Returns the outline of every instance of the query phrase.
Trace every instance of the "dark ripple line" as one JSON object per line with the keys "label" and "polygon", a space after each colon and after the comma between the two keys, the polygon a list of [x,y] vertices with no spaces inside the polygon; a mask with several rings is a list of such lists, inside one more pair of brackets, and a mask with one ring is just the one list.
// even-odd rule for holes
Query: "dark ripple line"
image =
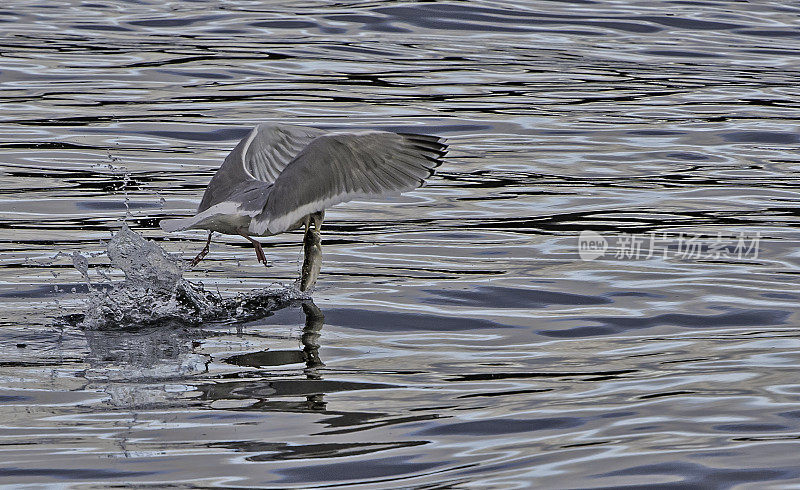
{"label": "dark ripple line", "polygon": [[456,399],[479,398],[487,397],[508,396],[516,395],[521,394],[526,394],[539,393],[553,391],[553,388],[545,388],[543,389],[530,389],[514,390],[498,392],[474,393],[463,395],[457,396]]}
{"label": "dark ripple line", "polygon": [[[512,188],[520,186],[538,186],[557,187],[561,186],[578,187],[635,188],[646,188],[661,187],[665,188],[704,187],[734,187],[748,185],[768,184],[770,188],[791,189],[800,189],[800,179],[782,175],[780,180],[757,177],[714,178],[692,173],[706,171],[709,167],[691,166],[681,171],[671,172],[655,175],[620,177],[606,177],[598,176],[586,177],[533,173],[520,173],[512,174],[500,172],[479,170],[468,173],[446,172],[437,172],[435,176],[443,181],[457,183],[460,188]],[[435,181],[427,187],[436,187]],[[710,167],[718,171],[721,167]]]}
{"label": "dark ripple line", "polygon": [[445,381],[457,382],[474,381],[487,381],[507,379],[551,378],[565,378],[563,379],[595,377],[601,376],[608,377],[624,377],[624,375],[641,372],[636,369],[626,369],[624,370],[603,371],[589,372],[540,372],[518,373],[490,373],[468,374],[445,378]]}
{"label": "dark ripple line", "polygon": [[688,395],[694,395],[699,392],[687,390],[676,390],[668,392],[641,395],[635,398],[641,400],[654,399],[673,396]]}

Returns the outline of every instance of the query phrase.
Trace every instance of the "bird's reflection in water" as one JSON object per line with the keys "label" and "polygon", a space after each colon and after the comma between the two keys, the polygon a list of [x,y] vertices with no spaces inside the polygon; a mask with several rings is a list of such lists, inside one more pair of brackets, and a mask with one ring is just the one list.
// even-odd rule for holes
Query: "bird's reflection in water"
{"label": "bird's reflection in water", "polygon": [[[223,401],[230,403],[236,400],[246,401],[245,404],[235,406],[225,405],[228,409],[291,412],[326,411],[325,395],[336,392],[393,388],[393,385],[328,379],[323,379],[320,368],[324,366],[319,354],[319,339],[325,316],[313,302],[306,301],[299,304],[305,314],[305,323],[301,335],[302,349],[290,351],[284,350],[263,350],[224,358],[225,363],[257,369],[248,373],[259,378],[233,381],[216,381],[195,387],[201,392],[201,399],[208,402]],[[269,368],[304,362],[303,376],[287,377],[270,375]],[[302,397],[303,401],[291,401],[286,399]],[[371,413],[369,417],[380,415]]]}
{"label": "bird's reflection in water", "polygon": [[[259,402],[247,407],[253,409],[278,408],[286,410],[324,410],[325,404],[323,399],[324,393],[310,392],[303,388],[302,378],[290,380],[277,380],[267,381],[263,380],[209,385],[200,388],[206,399],[233,398],[258,398]],[[323,381],[318,369],[324,366],[319,354],[319,340],[324,322],[324,313],[310,300],[298,303],[305,316],[305,322],[300,339],[302,346],[302,350],[265,350],[227,357],[224,361],[229,364],[260,369],[299,363],[305,363],[304,375],[306,381]],[[281,403],[271,402],[265,398],[269,396],[303,395],[305,391],[305,403]],[[237,328],[238,334],[244,334],[244,328],[240,324]]]}
{"label": "bird's reflection in water", "polygon": [[[235,337],[230,332],[231,324],[211,324],[199,326],[161,325],[138,329],[112,330],[85,330],[89,352],[87,358],[89,366],[83,374],[90,384],[100,387],[111,396],[109,402],[116,406],[132,407],[167,403],[196,402],[198,398],[188,393],[194,389],[200,392],[199,399],[207,403],[222,399],[231,400],[257,397],[262,404],[267,402],[261,399],[268,396],[302,396],[306,399],[299,405],[285,408],[309,410],[323,410],[325,405],[323,400],[324,392],[319,390],[320,385],[309,388],[308,383],[336,383],[323,381],[319,369],[324,366],[319,354],[319,340],[325,317],[312,300],[278,303],[277,308],[261,313],[260,318],[248,317],[248,323],[267,317],[284,308],[298,308],[304,313],[305,321],[300,338],[302,349],[288,350],[271,350],[268,344],[262,350],[230,356],[227,352],[230,347],[243,344],[242,340],[264,343],[263,330],[250,332],[251,328],[236,322]],[[277,380],[267,381],[263,379],[270,367],[285,366],[292,364],[305,364],[303,374]],[[209,383],[209,378],[228,378],[234,376],[239,377],[251,376],[259,378],[246,381]],[[164,390],[167,383],[198,386],[179,392]],[[237,373],[224,372],[218,367],[223,365],[251,368]]]}

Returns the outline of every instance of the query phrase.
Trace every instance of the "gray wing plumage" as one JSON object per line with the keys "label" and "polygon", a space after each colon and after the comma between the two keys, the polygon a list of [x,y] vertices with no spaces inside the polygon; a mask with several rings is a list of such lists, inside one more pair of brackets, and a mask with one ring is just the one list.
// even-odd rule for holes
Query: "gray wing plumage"
{"label": "gray wing plumage", "polygon": [[249,230],[256,235],[279,233],[288,229],[306,215],[355,198],[376,197],[411,190],[420,186],[442,162],[441,157],[447,152],[444,140],[437,137],[376,131],[366,131],[357,133],[333,133],[320,136],[311,141],[286,167],[275,180],[262,212],[253,217]]}
{"label": "gray wing plumage", "polygon": [[244,138],[237,145],[225,159],[220,168],[211,180],[202,198],[198,211],[201,212],[216,204],[226,201],[233,193],[241,191],[241,185],[253,180],[268,183],[274,182],[287,165],[315,138],[324,134],[323,130],[290,125],[265,123],[257,126]]}

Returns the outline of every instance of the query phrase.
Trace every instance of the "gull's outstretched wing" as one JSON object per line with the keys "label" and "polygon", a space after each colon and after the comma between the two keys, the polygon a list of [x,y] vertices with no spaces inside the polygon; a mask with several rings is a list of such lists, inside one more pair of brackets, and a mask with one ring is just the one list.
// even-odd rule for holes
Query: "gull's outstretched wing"
{"label": "gull's outstretched wing", "polygon": [[262,212],[252,218],[249,229],[254,235],[273,234],[285,231],[303,217],[336,204],[359,198],[372,198],[407,191],[419,187],[441,162],[447,148],[443,139],[430,136],[374,131],[365,131],[354,133],[332,133],[317,137],[290,162],[275,181]]}
{"label": "gull's outstretched wing", "polygon": [[290,125],[265,123],[257,126],[244,138],[237,145],[225,159],[220,168],[211,180],[203,196],[198,212],[201,212],[216,204],[221,203],[231,196],[231,192],[244,182],[251,180],[272,183],[290,162],[315,138],[324,134],[323,130]]}

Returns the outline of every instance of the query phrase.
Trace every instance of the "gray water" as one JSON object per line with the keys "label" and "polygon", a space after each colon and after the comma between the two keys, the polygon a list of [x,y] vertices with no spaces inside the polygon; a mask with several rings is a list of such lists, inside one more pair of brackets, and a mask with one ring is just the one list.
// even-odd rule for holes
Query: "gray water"
{"label": "gray water", "polygon": [[[800,270],[798,189],[800,8],[788,2],[669,1],[665,2],[298,2],[10,1],[0,10],[0,484],[191,486],[438,488],[618,487],[786,488],[800,486],[800,402],[797,274]],[[263,240],[272,268],[263,267],[244,238],[219,236],[206,260],[182,278],[213,301],[236,305],[224,315],[86,326],[98,294],[118,301],[124,277],[105,251],[124,224],[175,256],[189,259],[203,247],[203,233],[163,234],[156,225],[161,218],[189,215],[223,157],[254,124],[267,121],[340,129],[374,128],[445,136],[452,148],[438,174],[419,190],[379,203],[352,202],[329,210],[323,230],[324,265],[312,300],[286,296],[300,269],[302,234],[294,232]],[[257,298],[257,308],[240,308],[244,298]]]}

